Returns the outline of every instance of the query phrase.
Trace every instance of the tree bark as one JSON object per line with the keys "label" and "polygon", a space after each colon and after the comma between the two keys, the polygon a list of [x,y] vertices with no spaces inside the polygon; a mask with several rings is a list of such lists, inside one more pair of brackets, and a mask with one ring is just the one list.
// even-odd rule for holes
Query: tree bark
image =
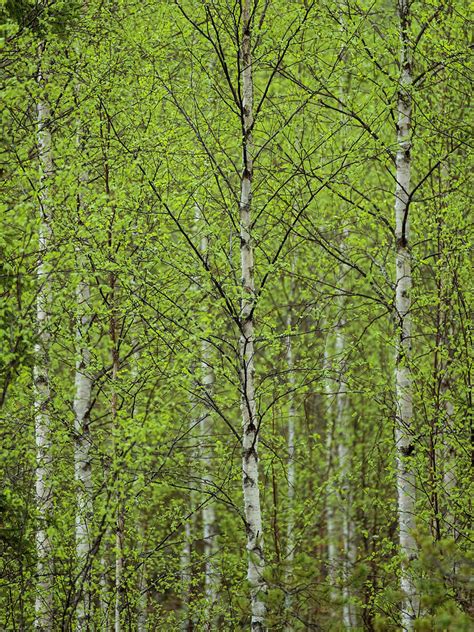
{"label": "tree bark", "polygon": [[351,578],[356,558],[356,552],[354,539],[355,535],[352,512],[352,494],[350,484],[350,451],[348,446],[347,407],[347,387],[345,373],[345,361],[344,354],[346,350],[346,338],[344,334],[345,321],[341,319],[337,326],[335,347],[339,365],[339,370],[335,428],[335,434],[337,438],[337,450],[340,481],[340,489],[343,554],[342,566],[343,580],[343,624],[346,629],[353,629],[357,627],[357,615],[354,605],[351,601]]}
{"label": "tree bark", "polygon": [[[287,489],[288,513],[286,551],[286,577],[287,591],[285,595],[285,608],[287,613],[287,617],[291,617],[290,612],[292,605],[291,581],[295,547],[294,523],[295,509],[294,503],[295,499],[296,472],[295,461],[295,400],[294,395],[295,385],[294,362],[291,336],[292,336],[291,330],[293,325],[292,310],[293,288],[293,284],[290,291],[290,304],[288,308],[287,319],[286,359],[288,374],[288,385],[289,389],[288,398],[287,443],[288,458],[287,463]],[[290,623],[288,629],[292,629]]]}
{"label": "tree bark", "polygon": [[[51,390],[49,372],[50,326],[50,309],[52,301],[52,292],[48,267],[45,260],[52,239],[50,182],[53,172],[52,148],[50,126],[50,109],[48,103],[41,96],[37,104],[37,140],[40,169],[38,255],[37,274],[38,285],[36,307],[37,340],[35,346],[34,384],[35,434],[37,455],[36,460],[36,476],[35,485],[38,522],[36,533],[37,573],[37,583],[35,603],[35,629],[44,632],[51,630],[53,623],[53,579],[54,575],[51,540],[48,531],[52,510],[51,461],[51,423],[50,412]],[[42,58],[45,46],[42,42],[39,47],[39,62],[38,83],[42,93],[45,89],[45,79],[42,68]]]}
{"label": "tree bark", "polygon": [[75,477],[77,488],[76,528],[76,549],[77,561],[80,573],[79,582],[79,598],[77,606],[77,631],[87,630],[90,618],[91,602],[90,586],[91,574],[91,561],[89,557],[91,550],[91,521],[93,514],[93,497],[90,422],[90,417],[92,382],[89,372],[90,368],[91,354],[88,342],[91,317],[88,312],[89,308],[90,290],[86,281],[81,280],[76,289],[77,304],[80,315],[78,320],[77,339],[77,348],[79,356],[76,362],[75,385],[75,394],[73,406],[75,417]]}
{"label": "tree bark", "polygon": [[248,561],[247,577],[250,589],[251,609],[251,629],[255,632],[263,632],[266,610],[264,599],[266,588],[264,575],[265,564],[263,550],[262,521],[259,488],[258,447],[259,422],[256,408],[254,376],[255,372],[254,325],[254,310],[256,298],[254,276],[254,256],[251,232],[251,214],[253,163],[253,142],[252,138],[253,116],[253,91],[251,33],[252,0],[243,0],[242,9],[241,73],[242,81],[242,138],[243,168],[241,180],[240,219],[240,246],[242,287],[240,325],[240,374],[241,404],[243,428],[242,446],[243,450],[242,465],[243,485]]}
{"label": "tree bark", "polygon": [[397,327],[395,382],[396,386],[396,419],[395,430],[396,446],[399,538],[402,557],[401,587],[403,595],[401,622],[403,630],[410,631],[414,629],[414,621],[418,614],[419,600],[413,578],[411,566],[417,555],[417,546],[414,538],[415,524],[415,476],[413,463],[415,447],[413,440],[413,401],[411,364],[412,328],[410,309],[411,305],[412,273],[411,268],[409,208],[410,196],[411,165],[412,85],[412,63],[409,39],[410,10],[408,0],[398,0],[401,51],[400,56],[400,74],[397,101],[398,120],[397,125],[396,183],[395,202],[396,240],[396,290],[395,303]]}
{"label": "tree bark", "polygon": [[[327,562],[330,602],[335,603],[337,599],[337,552],[338,530],[336,520],[336,511],[335,466],[336,458],[335,417],[333,414],[333,390],[332,381],[327,377],[325,381],[325,389],[328,400],[328,404],[326,408],[326,434],[327,468],[326,508],[327,550],[328,564]],[[330,359],[329,341],[327,339],[324,352],[324,366],[325,372],[330,373],[332,366]]]}
{"label": "tree bark", "polygon": [[[209,615],[212,620],[212,608],[216,598],[216,579],[213,567],[213,556],[215,551],[216,523],[215,511],[213,501],[210,500],[204,504],[202,511],[202,522],[205,566],[204,573],[204,588],[209,607]],[[210,445],[210,438],[212,431],[212,419],[207,404],[205,404],[206,407],[201,424],[202,452],[201,456],[204,468],[204,484],[208,489],[212,489],[212,455]],[[211,394],[214,382],[214,377],[212,369],[209,363],[209,350],[207,341],[203,341],[202,347],[203,361],[202,359],[203,379],[203,386],[206,394]]]}
{"label": "tree bark", "polygon": [[[180,561],[181,571],[181,578],[183,594],[182,608],[183,614],[182,628],[183,632],[189,632],[193,630],[193,622],[191,609],[192,595],[192,534],[194,518],[195,513],[186,521],[184,529],[184,538]],[[194,507],[193,491],[191,493],[191,506]]]}
{"label": "tree bark", "polygon": [[119,435],[117,420],[118,405],[117,390],[117,382],[119,367],[118,328],[116,308],[116,296],[117,280],[115,274],[111,272],[110,279],[110,304],[111,308],[110,327],[112,370],[111,381],[112,385],[111,408],[112,430],[114,434],[114,463],[117,479],[114,483],[117,485],[116,496],[115,546],[116,551],[115,564],[115,598],[114,621],[114,632],[121,632],[122,626],[121,614],[122,610],[123,592],[124,550],[125,515],[125,501],[123,496],[122,485],[119,475],[120,468],[117,441]]}
{"label": "tree bark", "polygon": [[[201,443],[200,456],[204,472],[203,489],[212,489],[213,485],[212,468],[212,450],[210,444],[210,437],[212,433],[212,418],[210,412],[209,402],[211,397],[214,383],[214,374],[212,368],[210,354],[211,349],[208,340],[203,339],[201,345],[202,360],[201,358],[203,397],[204,404],[202,420],[200,426]],[[202,527],[204,551],[204,590],[209,606],[208,614],[210,619],[209,624],[213,623],[212,608],[216,598],[216,579],[213,567],[213,556],[215,552],[216,523],[214,503],[210,500],[202,507]],[[209,240],[207,231],[203,229],[200,242],[200,250],[204,258],[208,258]],[[199,205],[196,205],[195,214],[197,228],[203,219]]]}
{"label": "tree bark", "polygon": [[[73,405],[75,419],[74,428],[75,434],[74,457],[76,492],[76,512],[75,521],[76,555],[79,574],[78,581],[76,618],[78,632],[88,629],[91,613],[91,568],[92,562],[90,558],[92,541],[91,521],[93,516],[93,495],[90,423],[90,411],[92,403],[92,380],[90,370],[91,359],[90,338],[90,330],[92,319],[90,311],[90,289],[85,273],[87,266],[87,260],[83,250],[84,241],[79,241],[76,250],[76,270],[80,279],[76,288],[77,321],[76,340],[76,348],[75,391]],[[79,188],[77,199],[78,225],[84,224],[82,215],[88,212],[84,205],[82,187],[87,181],[87,173],[83,168],[78,179]],[[77,145],[79,151],[83,151],[85,140],[80,116],[78,120]],[[77,83],[75,93],[76,108],[78,107],[81,85]]]}

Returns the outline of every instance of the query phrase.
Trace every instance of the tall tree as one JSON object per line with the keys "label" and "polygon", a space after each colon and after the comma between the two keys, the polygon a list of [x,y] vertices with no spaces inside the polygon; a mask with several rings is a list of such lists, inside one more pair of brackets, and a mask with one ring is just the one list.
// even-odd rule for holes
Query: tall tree
{"label": "tall tree", "polygon": [[398,515],[400,545],[403,558],[402,565],[401,586],[403,594],[402,628],[409,631],[413,629],[415,619],[419,613],[419,597],[415,583],[413,563],[417,557],[417,545],[415,540],[416,486],[414,464],[413,389],[411,363],[412,359],[412,332],[411,309],[412,274],[409,212],[411,191],[412,111],[413,74],[410,35],[411,14],[409,1],[398,0],[398,10],[400,41],[400,72],[397,99],[397,136],[395,214],[396,264],[395,293],[395,310],[397,333],[395,382],[396,386],[396,426]]}
{"label": "tall tree", "polygon": [[242,288],[240,321],[240,376],[241,404],[243,421],[242,446],[242,472],[247,540],[248,567],[247,574],[251,597],[251,629],[257,632],[263,631],[265,624],[265,605],[264,598],[266,587],[264,575],[265,563],[263,551],[263,531],[260,499],[258,461],[258,442],[260,423],[257,413],[255,397],[255,349],[254,314],[256,295],[254,276],[254,251],[251,216],[253,168],[253,153],[254,149],[252,136],[254,123],[253,102],[254,88],[252,70],[252,35],[253,5],[252,0],[242,0],[241,44],[242,84],[242,103],[241,107],[242,129],[242,165],[240,211],[240,245]]}
{"label": "tall tree", "polygon": [[37,142],[40,167],[38,252],[37,275],[38,285],[36,302],[37,306],[37,340],[35,348],[34,382],[35,386],[35,429],[37,452],[36,479],[36,498],[38,514],[38,524],[36,535],[38,581],[37,586],[35,608],[36,615],[35,626],[38,630],[51,630],[53,625],[53,581],[54,573],[50,532],[53,504],[51,478],[51,452],[52,446],[50,364],[50,322],[52,301],[51,270],[48,264],[48,254],[52,244],[52,215],[53,205],[51,189],[52,185],[53,169],[51,127],[51,114],[46,94],[45,48],[47,43],[43,40],[38,47],[39,69],[37,78],[40,94],[37,104]]}

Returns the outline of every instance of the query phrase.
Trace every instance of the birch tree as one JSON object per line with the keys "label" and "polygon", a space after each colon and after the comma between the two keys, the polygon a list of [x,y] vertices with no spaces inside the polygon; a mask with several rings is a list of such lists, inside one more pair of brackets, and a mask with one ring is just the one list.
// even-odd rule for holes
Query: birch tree
{"label": "birch tree", "polygon": [[40,170],[38,252],[37,274],[38,286],[36,303],[37,307],[37,341],[35,347],[36,359],[34,369],[35,399],[35,428],[37,452],[36,479],[36,498],[38,514],[38,525],[36,533],[37,563],[38,580],[35,607],[36,617],[35,628],[43,631],[52,630],[53,606],[53,571],[52,547],[49,532],[53,506],[51,479],[51,419],[50,415],[51,395],[49,358],[50,336],[49,332],[52,298],[51,291],[51,271],[48,265],[48,252],[51,246],[52,234],[51,224],[53,204],[51,191],[53,171],[52,143],[50,127],[50,109],[45,95],[46,83],[44,52],[47,44],[43,41],[38,46],[39,56],[38,85],[41,92],[37,105],[37,139]]}
{"label": "birch tree", "polygon": [[265,605],[264,598],[266,587],[264,575],[265,563],[263,551],[263,532],[260,499],[258,462],[258,437],[260,422],[257,416],[254,379],[255,369],[254,311],[256,297],[254,275],[254,250],[252,241],[251,214],[253,168],[253,153],[252,130],[254,122],[253,111],[252,42],[252,0],[243,0],[242,9],[241,61],[242,65],[242,165],[240,211],[240,244],[242,287],[240,326],[241,332],[240,343],[242,418],[243,423],[242,446],[242,470],[247,542],[248,566],[247,576],[251,594],[251,629],[257,632],[263,631],[265,623]]}
{"label": "birch tree", "polygon": [[413,453],[415,449],[413,442],[413,390],[411,368],[412,331],[411,322],[411,300],[412,278],[409,210],[411,187],[412,111],[412,56],[409,31],[411,15],[409,3],[404,0],[398,0],[398,11],[400,34],[400,73],[397,100],[397,136],[395,214],[396,257],[396,287],[395,304],[397,327],[396,368],[395,372],[396,394],[396,421],[395,432],[397,451],[397,482],[399,533],[401,553],[403,557],[401,583],[403,595],[402,616],[402,626],[404,630],[412,630],[415,618],[419,615],[419,600],[413,574],[413,562],[417,556],[417,545],[414,537],[416,510],[416,488]]}
{"label": "birch tree", "polygon": [[[76,288],[77,313],[76,346],[76,362],[73,409],[75,416],[75,450],[74,454],[75,470],[75,479],[77,486],[76,533],[76,550],[79,573],[78,589],[77,622],[78,630],[87,629],[90,620],[92,604],[91,597],[91,571],[93,500],[92,459],[91,453],[92,443],[90,424],[90,414],[92,405],[91,346],[90,331],[92,323],[90,286],[85,272],[88,268],[87,259],[84,253],[87,243],[84,237],[76,248],[76,261],[78,281]],[[84,200],[84,190],[87,186],[88,176],[83,167],[80,171],[77,198],[77,218],[79,226],[83,225],[87,209]],[[78,135],[77,144],[79,152],[84,152],[86,140],[85,133],[79,116],[78,121]],[[79,83],[76,88],[76,108],[80,97],[81,87]]]}

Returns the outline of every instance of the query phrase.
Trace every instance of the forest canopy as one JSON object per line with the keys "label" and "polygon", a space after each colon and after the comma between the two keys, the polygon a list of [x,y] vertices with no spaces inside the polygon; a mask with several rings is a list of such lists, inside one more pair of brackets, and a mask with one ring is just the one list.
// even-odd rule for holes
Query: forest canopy
{"label": "forest canopy", "polygon": [[472,311],[473,307],[472,124],[472,4],[466,0],[1,0],[0,9],[2,117],[0,313],[0,629],[18,632],[320,630],[469,632],[474,627],[472,517],[474,446]]}

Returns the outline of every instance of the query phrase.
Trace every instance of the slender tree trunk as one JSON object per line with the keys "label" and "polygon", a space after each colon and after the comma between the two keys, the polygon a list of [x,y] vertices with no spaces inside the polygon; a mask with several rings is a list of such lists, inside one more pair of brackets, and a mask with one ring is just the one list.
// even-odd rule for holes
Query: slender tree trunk
{"label": "slender tree trunk", "polygon": [[352,513],[352,496],[350,480],[350,451],[348,447],[347,389],[345,373],[345,362],[344,355],[346,348],[344,329],[345,322],[341,319],[337,326],[335,343],[336,355],[339,360],[339,370],[335,428],[337,439],[338,468],[340,475],[341,516],[342,530],[343,558],[342,562],[343,582],[343,624],[346,629],[354,629],[357,625],[357,618],[355,608],[351,601],[351,578],[356,558],[355,539],[355,532]]}
{"label": "slender tree trunk", "polygon": [[395,302],[397,325],[397,342],[395,375],[396,391],[396,418],[395,431],[397,454],[397,474],[398,514],[400,547],[403,558],[402,566],[401,585],[403,597],[401,622],[403,630],[410,631],[414,629],[414,621],[418,614],[419,606],[419,599],[412,575],[411,564],[417,556],[417,546],[413,535],[415,528],[415,476],[413,463],[415,447],[413,443],[413,396],[411,366],[412,327],[410,315],[412,279],[411,265],[409,211],[411,170],[412,82],[412,64],[408,30],[410,19],[408,0],[398,0],[398,11],[400,26],[401,53],[400,58],[400,75],[397,108],[398,112],[397,135],[395,212],[396,226],[396,291]]}
{"label": "slender tree trunk", "polygon": [[[339,372],[336,409],[335,434],[337,438],[337,448],[340,478],[341,514],[343,554],[342,566],[343,580],[343,624],[346,629],[354,629],[357,625],[357,613],[351,599],[353,591],[352,586],[352,577],[356,556],[355,532],[352,505],[352,493],[350,477],[351,465],[351,453],[348,443],[349,431],[349,421],[347,417],[347,407],[348,403],[347,392],[346,367],[347,339],[345,333],[345,324],[344,316],[345,304],[344,295],[340,295],[338,303],[341,314],[336,329],[335,351],[339,362]],[[340,54],[343,65],[343,70],[340,80],[339,91],[342,102],[346,100],[349,92],[349,75],[347,69],[348,56],[346,39],[348,36],[344,13],[348,10],[346,0],[340,0],[339,7],[341,30],[343,37]],[[340,284],[343,289],[346,267],[341,263],[339,267]],[[345,251],[345,243],[347,236],[347,229],[343,230],[341,242],[341,250]],[[347,117],[342,113],[341,118],[341,130],[346,129]],[[346,152],[346,144],[343,140],[342,151]]]}
{"label": "slender tree trunk", "polygon": [[[86,281],[80,280],[76,290],[77,305],[80,314],[77,332],[77,348],[79,356],[76,362],[75,385],[75,394],[73,406],[75,414],[75,477],[77,488],[76,528],[76,549],[77,561],[80,572],[79,583],[79,598],[77,608],[77,631],[88,630],[91,610],[91,561],[89,557],[91,550],[91,521],[93,514],[93,498],[90,423],[90,417],[92,382],[89,372],[90,368],[91,354],[88,342],[91,319],[89,312],[90,289]],[[78,263],[82,258],[78,257]]]}
{"label": "slender tree trunk", "polygon": [[112,373],[111,378],[112,384],[111,407],[112,429],[114,435],[114,463],[117,479],[113,484],[117,484],[116,500],[115,543],[116,554],[115,559],[115,598],[114,621],[114,632],[121,632],[122,627],[121,614],[122,610],[123,592],[124,550],[124,533],[125,509],[122,488],[122,482],[119,475],[119,449],[117,444],[118,436],[117,411],[118,413],[117,382],[119,367],[118,332],[118,328],[116,308],[116,293],[117,279],[113,272],[110,276],[110,294],[111,300],[110,332],[112,351]]}
{"label": "slender tree trunk", "polygon": [[[193,600],[193,555],[195,534],[197,530],[196,521],[196,508],[197,500],[194,485],[191,485],[188,500],[191,511],[191,515],[187,518],[184,527],[184,538],[182,546],[180,562],[182,599],[181,609],[183,614],[182,627],[183,632],[191,632],[194,628],[194,623],[192,610]],[[195,462],[200,456],[194,443],[195,439],[194,434],[199,418],[199,407],[194,397],[190,397],[190,413],[189,424],[188,441],[187,446],[189,450],[188,473],[189,480],[193,480],[197,478],[195,469],[194,468]],[[191,365],[191,374],[194,375],[195,371],[195,365]]]}
{"label": "slender tree trunk", "polygon": [[[183,547],[181,553],[181,558],[180,562],[181,568],[181,579],[184,595],[182,605],[184,615],[182,623],[182,628],[183,632],[189,632],[193,630],[192,614],[190,609],[192,597],[192,588],[191,584],[192,578],[192,535],[194,518],[194,514],[185,522]],[[191,505],[194,506],[193,492],[191,492],[192,498]]]}
{"label": "slender tree trunk", "polygon": [[[90,415],[92,391],[92,381],[90,371],[91,358],[90,341],[90,330],[92,319],[90,308],[90,288],[86,278],[87,260],[83,250],[83,242],[80,241],[76,248],[76,269],[80,279],[76,288],[77,321],[76,342],[76,350],[75,391],[73,405],[75,417],[75,438],[74,455],[76,491],[76,505],[75,528],[77,565],[79,570],[76,615],[78,632],[88,629],[91,615],[91,547],[92,541],[91,522],[93,515],[93,495],[90,422]],[[83,215],[88,211],[84,207],[82,187],[87,181],[87,171],[82,170],[79,177],[79,189],[77,197],[78,225],[83,225]],[[77,145],[79,152],[83,149],[85,139],[80,118],[78,122]],[[76,107],[79,107],[80,84],[76,84]]]}
{"label": "slender tree trunk", "polygon": [[[442,464],[444,494],[445,498],[445,520],[449,534],[455,541],[458,535],[453,498],[457,488],[456,465],[456,451],[453,444],[454,424],[454,406],[451,391],[452,387],[451,368],[453,353],[451,338],[453,333],[453,326],[451,317],[452,305],[452,292],[455,279],[451,278],[448,271],[444,272],[440,271],[440,276],[438,288],[438,337],[436,341],[436,355],[438,347],[445,351],[446,359],[443,363],[441,359],[439,396],[441,400],[441,407],[444,414],[442,429],[442,444],[441,453],[438,457]],[[440,173],[441,210],[447,213],[445,192],[449,187],[449,179],[448,160],[442,162]],[[441,214],[438,226],[438,252],[441,259],[448,255],[450,246],[445,240],[443,233],[443,218]],[[455,574],[457,570],[455,563],[453,569]]]}
{"label": "slender tree trunk", "polygon": [[143,523],[143,519],[139,518],[139,527],[138,527],[141,543],[143,559],[139,573],[138,589],[139,593],[137,621],[137,632],[146,632],[147,627],[148,609],[148,591],[147,572],[144,552],[146,539],[145,525]]}
{"label": "slender tree trunk", "polygon": [[[34,383],[35,399],[35,434],[37,454],[35,487],[38,518],[38,524],[36,532],[37,578],[35,605],[35,629],[45,632],[52,629],[53,607],[53,570],[52,547],[48,528],[50,524],[52,509],[51,464],[51,430],[50,407],[51,393],[49,371],[50,334],[49,330],[50,310],[52,300],[49,273],[45,260],[52,239],[51,215],[50,180],[53,174],[53,168],[50,126],[50,106],[40,97],[37,106],[37,138],[40,172],[38,257],[37,274],[38,285],[36,307],[37,329],[37,341],[35,345]],[[38,83],[41,90],[45,90],[45,80],[42,70],[42,58],[44,47],[44,42],[39,46],[40,68],[38,75]]]}
{"label": "slender tree trunk", "polygon": [[[336,443],[335,432],[335,416],[333,413],[333,389],[332,380],[328,377],[325,381],[326,394],[328,399],[328,404],[326,410],[326,436],[327,466],[327,472],[328,480],[326,492],[326,518],[327,540],[328,574],[329,590],[330,601],[333,603],[337,601],[337,553],[338,531],[336,519],[336,497],[335,474],[336,452],[335,447]],[[324,353],[324,367],[328,375],[331,370],[332,366],[330,359],[329,338],[326,342]]]}
{"label": "slender tree trunk", "polygon": [[254,327],[255,285],[254,280],[254,256],[251,232],[251,209],[253,166],[253,143],[252,138],[253,116],[253,88],[251,42],[251,24],[252,0],[243,0],[242,9],[242,37],[241,48],[242,78],[243,170],[241,180],[240,223],[240,243],[242,287],[240,330],[240,369],[241,405],[243,421],[243,451],[242,466],[248,561],[247,579],[250,587],[251,609],[251,629],[255,632],[263,632],[266,609],[264,599],[266,591],[266,584],[263,576],[265,565],[263,550],[262,521],[259,488],[258,457],[258,444],[259,422],[256,409],[254,376],[255,372]]}
{"label": "slender tree trunk", "polygon": [[289,617],[292,605],[291,582],[295,547],[294,520],[295,509],[294,505],[296,488],[295,447],[295,402],[294,393],[295,385],[294,362],[292,345],[291,332],[293,324],[292,311],[293,287],[291,287],[290,294],[290,304],[287,315],[287,327],[288,333],[286,341],[286,358],[288,373],[288,385],[289,389],[288,400],[287,443],[288,458],[287,465],[287,476],[288,486],[287,490],[288,510],[287,535],[286,548],[286,562],[287,566],[286,575],[286,579],[287,591],[285,595],[285,607]]}
{"label": "slender tree trunk", "polygon": [[[147,527],[145,516],[139,514],[137,517],[137,531],[138,547],[141,553],[140,556],[142,560],[138,570],[138,577],[137,586],[138,592],[137,615],[137,632],[146,632],[148,615],[148,594],[147,557],[146,553]],[[140,371],[139,367],[140,351],[138,351],[139,345],[139,338],[135,337],[131,343],[136,350],[133,356],[132,375],[132,381],[135,385],[140,383]],[[132,418],[136,417],[139,400],[136,396],[133,401],[132,414]],[[138,319],[135,319],[134,327],[138,327]]]}
{"label": "slender tree trunk", "polygon": [[[216,596],[216,581],[215,572],[213,568],[213,556],[215,551],[216,525],[216,520],[213,500],[209,500],[204,506],[202,510],[202,525],[203,533],[205,566],[204,583],[205,594],[209,604],[209,615],[212,620],[212,609]],[[212,456],[210,444],[210,437],[212,433],[212,418],[206,403],[206,407],[201,424],[202,454],[202,460],[204,468],[205,483],[205,487],[212,490],[213,483],[212,474]],[[209,358],[209,346],[207,341],[203,341],[202,348],[203,359],[202,363],[203,375],[203,384],[205,393],[210,395],[214,384],[214,377]]]}
{"label": "slender tree trunk", "polygon": [[[202,420],[200,426],[201,441],[200,458],[202,462],[204,473],[203,487],[212,490],[213,485],[212,470],[212,451],[210,443],[210,438],[212,434],[212,418],[209,403],[212,393],[214,382],[214,375],[211,364],[210,347],[208,340],[203,339],[201,346],[202,359],[201,363],[202,375],[202,383],[204,391],[204,407]],[[213,501],[207,501],[202,508],[202,522],[205,566],[204,571],[204,591],[209,604],[208,615],[212,624],[212,607],[216,598],[216,579],[213,567],[213,556],[215,551],[216,525],[215,510]],[[204,258],[208,257],[209,241],[206,229],[203,229],[200,244],[200,250]],[[196,205],[195,212],[196,227],[199,228],[199,224],[203,219],[199,205]]]}

